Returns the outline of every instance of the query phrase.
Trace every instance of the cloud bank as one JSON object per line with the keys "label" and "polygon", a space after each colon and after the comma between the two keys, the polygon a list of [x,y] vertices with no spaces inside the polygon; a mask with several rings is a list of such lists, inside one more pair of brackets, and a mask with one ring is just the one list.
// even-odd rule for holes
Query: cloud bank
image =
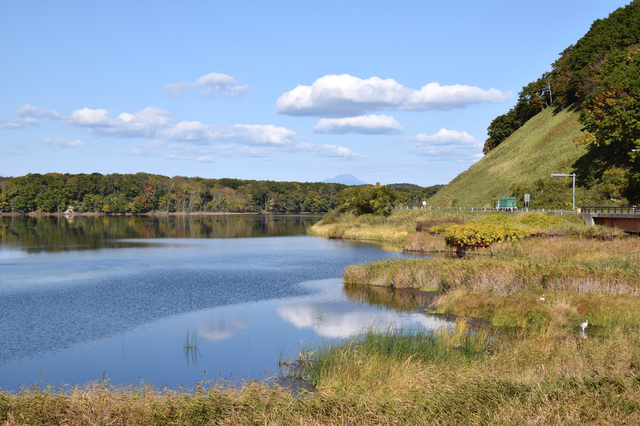
{"label": "cloud bank", "polygon": [[[287,128],[273,125],[239,124],[231,125],[207,124],[196,121],[183,121],[173,125],[168,111],[157,107],[147,107],[135,113],[121,113],[115,116],[105,109],[82,108],[74,110],[68,117],[51,110],[45,110],[29,105],[25,105],[17,110],[20,120],[13,122],[18,127],[24,126],[26,122],[36,126],[40,120],[55,120],[100,137],[125,139],[129,138],[146,139],[138,148],[130,150],[128,154],[138,156],[165,151],[169,152],[166,158],[192,160],[201,162],[212,161],[217,157],[269,157],[285,152],[308,153],[314,156],[347,159],[360,159],[365,157],[347,148],[331,144],[319,145],[301,141],[296,132]],[[70,141],[63,139],[46,138],[41,142],[45,145],[58,148],[75,148],[87,145],[81,140]],[[4,128],[14,128],[7,124]]]}
{"label": "cloud bank", "polygon": [[87,144],[80,140],[70,141],[63,139],[44,138],[42,142],[43,144],[55,147],[66,148],[74,148],[84,146]]}
{"label": "cloud bank", "polygon": [[511,99],[511,92],[502,92],[494,88],[487,90],[472,86],[460,85],[441,86],[437,83],[430,83],[417,90],[407,88],[392,79],[383,79],[376,77],[364,79],[345,74],[341,75],[327,75],[318,79],[310,86],[299,85],[294,89],[281,95],[276,102],[277,113],[298,116],[345,117],[354,117],[377,111],[412,111],[445,110],[460,108],[479,103],[500,103]]}

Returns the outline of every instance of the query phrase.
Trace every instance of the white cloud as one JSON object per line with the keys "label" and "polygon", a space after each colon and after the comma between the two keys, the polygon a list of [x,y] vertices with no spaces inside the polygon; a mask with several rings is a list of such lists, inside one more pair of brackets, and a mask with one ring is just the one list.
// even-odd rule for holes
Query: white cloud
{"label": "white cloud", "polygon": [[476,87],[457,84],[448,86],[441,86],[436,82],[430,83],[422,87],[419,92],[412,91],[411,97],[406,104],[406,109],[415,111],[434,110],[447,110],[465,107],[468,105],[480,103],[501,103],[511,99],[511,92],[502,92],[493,88],[486,90]]}
{"label": "white cloud", "polygon": [[29,126],[34,126],[39,124],[40,120],[48,121],[55,120],[59,120],[64,118],[54,110],[44,110],[28,104],[26,104],[16,110],[16,114],[20,117],[16,120],[11,122],[0,122],[0,128],[11,129],[17,129]]}
{"label": "white cloud", "polygon": [[172,83],[165,86],[166,92],[173,97],[182,97],[190,88],[202,88],[200,95],[211,98],[220,94],[227,98],[232,98],[240,96],[244,94],[249,86],[242,86],[238,85],[235,79],[229,75],[218,73],[210,73],[199,78],[194,82],[188,82]]}
{"label": "white cloud", "polygon": [[511,96],[511,92],[502,92],[496,89],[483,90],[477,87],[461,85],[441,86],[437,83],[429,83],[417,91],[403,86],[392,79],[384,79],[373,77],[364,80],[347,74],[341,75],[327,75],[318,79],[310,86],[299,85],[294,89],[281,95],[276,103],[277,113],[302,116],[347,117],[351,117],[377,111],[390,110],[416,111],[435,110],[446,110],[465,107],[472,104],[489,102],[498,103],[507,101]]}
{"label": "white cloud", "polygon": [[0,122],[0,129],[12,129],[21,128],[25,125],[23,123],[19,122],[8,122],[2,121],[4,122]]}
{"label": "white cloud", "polygon": [[104,109],[96,109],[84,108],[76,110],[68,117],[64,119],[68,124],[87,129],[90,133],[94,133],[101,136],[122,137],[153,137],[161,129],[167,126],[170,123],[169,112],[161,108],[153,107],[147,107],[134,114],[126,113],[122,113],[114,118],[110,117],[108,112]]}
{"label": "white cloud", "polygon": [[405,139],[414,142],[409,151],[416,155],[427,157],[431,160],[438,161],[473,162],[479,160],[482,156],[481,152],[482,144],[476,140],[473,136],[464,131],[449,130],[442,127],[437,133],[432,135],[421,134]]}
{"label": "white cloud", "polygon": [[44,138],[42,142],[43,144],[56,147],[68,148],[81,147],[86,145],[86,143],[80,140],[70,141],[63,139]]}
{"label": "white cloud", "polygon": [[17,110],[17,114],[22,117],[25,118],[51,120],[57,120],[62,119],[62,116],[53,110],[46,110],[38,108],[29,104],[25,104]]}
{"label": "white cloud", "polygon": [[477,144],[478,141],[471,135],[465,131],[448,130],[442,127],[437,133],[433,135],[419,134],[413,137],[407,138],[407,139],[423,145],[432,145],[455,144]]}
{"label": "white cloud", "polygon": [[225,132],[225,137],[243,143],[251,145],[285,145],[293,141],[297,136],[296,132],[286,128],[272,125],[232,125]]}
{"label": "white cloud", "polygon": [[122,137],[154,137],[157,131],[165,127],[170,123],[169,112],[161,108],[155,107],[147,107],[133,114],[124,112],[113,118],[106,109],[92,109],[87,107],[75,110],[70,116],[64,116],[53,110],[46,110],[27,104],[16,110],[20,120],[10,123],[0,124],[0,127],[11,128],[19,128],[28,125],[37,125],[40,120],[55,120],[62,121],[69,125],[85,129],[91,133],[101,136]]}
{"label": "white cloud", "polygon": [[316,156],[333,158],[352,159],[362,159],[366,158],[364,155],[357,153],[346,147],[329,144],[321,145],[316,145],[309,143],[298,143],[295,148],[297,151],[308,152]]}
{"label": "white cloud", "polygon": [[262,147],[239,145],[233,143],[229,144],[209,146],[199,146],[180,144],[170,144],[167,148],[170,153],[165,158],[173,159],[188,160],[201,162],[210,161],[215,161],[215,158],[244,157],[271,157],[279,152],[281,149],[277,147]]}
{"label": "white cloud", "polygon": [[204,142],[211,139],[207,127],[202,123],[196,121],[190,122],[184,121],[177,124],[173,127],[162,132],[161,136],[167,140],[189,142]]}
{"label": "white cloud", "polygon": [[248,125],[240,124],[229,126],[215,125],[217,124],[207,125],[196,121],[190,122],[183,121],[173,127],[162,132],[161,137],[169,141],[188,142],[198,144],[209,144],[219,142],[231,141],[245,145],[259,145],[284,146],[289,144],[297,138],[297,133],[287,128],[270,125]]}
{"label": "white cloud", "polygon": [[367,157],[352,151],[348,148],[329,144],[323,145],[317,145],[306,142],[294,142],[283,144],[240,144],[233,140],[222,143],[225,139],[207,139],[204,144],[200,141],[194,144],[192,140],[185,140],[173,139],[173,143],[167,146],[170,154],[167,158],[178,159],[185,159],[199,161],[212,161],[216,158],[233,157],[271,157],[284,152],[305,152],[315,156],[346,159],[362,159]]}
{"label": "white cloud", "polygon": [[69,120],[72,124],[79,126],[105,126],[105,127],[109,126],[112,120],[105,109],[99,109],[95,110],[84,107],[86,108],[75,110],[70,117]]}
{"label": "white cloud", "polygon": [[[96,136],[116,138],[143,138],[148,140],[129,151],[129,155],[139,156],[148,155],[163,155],[167,158],[206,162],[210,162],[222,157],[270,157],[287,152],[305,152],[322,157],[349,159],[361,159],[366,157],[352,151],[346,147],[327,144],[321,146],[303,142],[295,131],[275,125],[237,124],[233,125],[205,124],[198,121],[182,121],[170,127],[171,121],[168,111],[155,107],[149,107],[134,113],[123,112],[116,116],[105,109],[80,108],[65,116],[25,104],[19,111],[21,118],[15,126],[23,126],[27,120],[56,119],[69,126],[76,127]],[[398,124],[392,117],[380,116],[370,116],[353,121],[352,127],[361,126],[379,130],[385,126],[392,127]],[[80,140],[70,141],[65,139],[45,138],[42,143],[49,146],[72,148],[86,145]]]}
{"label": "white cloud", "polygon": [[402,132],[402,126],[394,117],[386,115],[363,115],[363,116],[332,119],[326,118],[322,118],[313,129],[316,133],[344,134],[349,133],[374,134],[397,134]]}

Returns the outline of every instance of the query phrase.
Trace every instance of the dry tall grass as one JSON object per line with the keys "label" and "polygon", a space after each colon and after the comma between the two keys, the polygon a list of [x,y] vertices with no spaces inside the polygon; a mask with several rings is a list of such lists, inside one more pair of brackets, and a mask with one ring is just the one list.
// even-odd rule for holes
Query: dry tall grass
{"label": "dry tall grass", "polygon": [[320,354],[317,359],[316,390],[311,393],[294,396],[277,387],[262,383],[251,383],[238,389],[200,388],[194,393],[161,391],[144,388],[111,389],[98,385],[65,393],[29,392],[20,396],[0,395],[0,418],[5,424],[269,424],[637,424],[640,420],[640,334],[613,330],[605,337],[584,339],[574,336],[560,338],[532,335],[501,340],[488,339],[486,335],[469,333],[464,322],[453,333],[405,336],[390,334],[363,336]]}

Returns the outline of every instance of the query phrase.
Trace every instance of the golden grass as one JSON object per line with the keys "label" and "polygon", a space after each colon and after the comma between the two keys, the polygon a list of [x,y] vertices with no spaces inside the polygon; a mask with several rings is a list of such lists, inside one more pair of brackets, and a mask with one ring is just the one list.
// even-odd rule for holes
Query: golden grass
{"label": "golden grass", "polygon": [[379,242],[400,245],[404,238],[411,233],[415,232],[416,218],[420,216],[420,211],[411,210],[395,211],[389,217],[369,215],[356,216],[349,214],[336,216],[333,214],[326,215],[324,219],[311,227],[307,232],[311,235],[320,237]]}

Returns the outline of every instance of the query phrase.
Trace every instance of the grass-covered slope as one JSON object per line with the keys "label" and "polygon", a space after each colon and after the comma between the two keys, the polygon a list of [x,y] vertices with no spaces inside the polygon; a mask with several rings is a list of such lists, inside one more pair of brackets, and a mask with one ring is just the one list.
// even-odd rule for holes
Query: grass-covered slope
{"label": "grass-covered slope", "polygon": [[[522,196],[525,192],[531,194],[531,206],[556,207],[566,207],[567,201],[571,207],[571,178],[550,178],[551,173],[573,173],[573,163],[586,153],[585,148],[576,146],[572,139],[581,134],[582,125],[578,122],[579,113],[571,110],[555,111],[551,108],[547,108],[532,118],[522,127],[470,168],[458,176],[431,198],[429,204],[436,206],[492,207],[498,197],[512,196],[516,185],[516,195]],[[523,206],[523,200],[519,197],[518,205]],[[566,194],[560,194],[566,190]]]}

